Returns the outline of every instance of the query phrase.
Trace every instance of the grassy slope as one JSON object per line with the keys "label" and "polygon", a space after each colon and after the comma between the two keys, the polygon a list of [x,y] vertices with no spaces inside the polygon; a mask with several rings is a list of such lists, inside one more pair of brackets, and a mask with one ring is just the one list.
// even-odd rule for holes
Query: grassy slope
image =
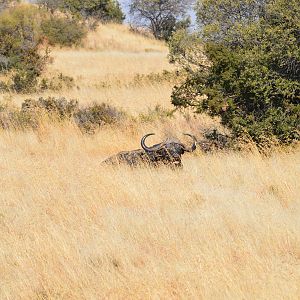
{"label": "grassy slope", "polygon": [[[169,97],[172,89],[172,84],[166,82],[150,84],[146,82],[139,83],[135,81],[136,75],[143,75],[153,73],[160,73],[164,70],[171,70],[174,68],[168,63],[167,56],[168,52],[166,46],[162,43],[155,40],[131,33],[127,27],[120,25],[107,25],[101,27],[95,32],[90,33],[86,39],[84,47],[79,49],[52,49],[51,54],[53,58],[53,63],[48,66],[46,77],[56,76],[61,73],[74,77],[76,84],[76,88],[61,92],[48,92],[31,95],[29,97],[37,98],[41,96],[64,96],[68,98],[74,98],[79,99],[82,105],[94,102],[107,102],[116,106],[124,109],[131,114],[136,114],[154,107],[159,103],[162,107],[171,108]],[[0,100],[4,98],[10,98],[19,104],[30,95],[7,95],[0,95]]]}
{"label": "grassy slope", "polygon": [[[72,124],[62,126],[46,125],[37,132],[0,132],[0,241],[0,299],[97,299],[104,298],[127,299],[137,298],[264,299],[300,299],[300,197],[300,149],[290,153],[278,152],[267,158],[255,153],[224,153],[212,155],[197,154],[184,157],[184,169],[177,172],[162,168],[157,170],[120,168],[116,170],[100,167],[101,160],[116,151],[138,148],[140,135],[155,130],[159,135],[151,140],[157,142],[161,136],[178,135],[180,131],[197,132],[214,121],[204,117],[189,120],[179,116],[170,121],[138,124],[129,122],[122,128],[105,128],[92,137],[81,135]],[[158,72],[168,67],[165,57],[166,49],[154,42],[153,47],[162,47],[159,53],[140,50],[131,40],[135,53],[128,43],[118,49],[108,46],[104,49],[59,50],[53,52],[57,59],[48,72],[69,71],[83,76],[77,79],[80,90],[64,91],[62,95],[78,97],[85,103],[94,99],[111,101],[132,113],[146,111],[147,107],[159,103],[168,108],[171,87],[166,84],[154,86],[145,84],[139,88],[115,85],[115,79],[125,82],[139,72]],[[105,27],[106,32],[112,29],[111,44],[122,44],[124,28]],[[105,89],[94,88],[96,80],[109,81],[110,87]],[[92,37],[100,45],[103,38],[100,34]],[[144,49],[151,47],[152,41],[146,40]],[[97,73],[99,66],[104,67]]]}

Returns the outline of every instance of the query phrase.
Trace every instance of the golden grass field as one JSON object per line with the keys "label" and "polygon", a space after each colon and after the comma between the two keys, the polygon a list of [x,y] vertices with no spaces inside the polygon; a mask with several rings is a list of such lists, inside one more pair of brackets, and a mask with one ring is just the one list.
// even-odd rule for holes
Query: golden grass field
{"label": "golden grass field", "polygon": [[[138,148],[142,134],[154,131],[158,135],[149,139],[153,144],[170,135],[181,138],[181,131],[195,133],[198,137],[203,129],[217,123],[206,116],[188,117],[177,114],[172,119],[149,122],[128,121],[122,126],[105,127],[94,135],[83,135],[74,124],[45,124],[37,131],[0,131],[0,299],[300,299],[300,147],[287,152],[280,148],[267,157],[253,151],[206,154],[199,152],[183,157],[184,169],[175,171],[165,168],[153,169],[141,168],[132,170],[123,166],[116,169],[100,166],[100,162],[108,156],[119,151]],[[170,109],[171,84],[165,83],[154,85],[145,83],[137,87],[126,84],[138,73],[160,72],[164,69],[173,69],[166,61],[167,50],[163,45],[128,32],[126,28],[109,25],[90,36],[83,49],[57,49],[52,52],[55,60],[47,72],[63,72],[76,77],[77,88],[54,94],[77,98],[84,104],[94,101],[106,101],[122,108],[130,114],[137,115],[158,104]],[[27,96],[1,95],[18,103]],[[97,81],[108,82],[109,88],[96,87]],[[102,48],[101,39],[110,40],[106,47]],[[160,49],[156,53],[145,50],[152,47]],[[123,35],[125,31],[130,37],[128,45]]]}
{"label": "golden grass field", "polygon": [[[63,92],[46,92],[41,94],[29,95],[0,95],[0,99],[13,97],[13,101],[19,104],[25,99],[29,97],[37,98],[41,96],[64,96],[71,98],[79,99],[82,105],[89,104],[92,102],[109,103],[117,107],[124,109],[129,113],[133,115],[143,112],[149,108],[153,108],[158,104],[165,108],[171,108],[170,99],[170,95],[173,85],[172,83],[164,82],[158,83],[134,82],[136,75],[159,74],[164,70],[170,71],[175,68],[168,63],[167,57],[168,53],[166,46],[162,43],[152,39],[139,35],[131,33],[126,26],[119,25],[108,25],[100,27],[96,32],[90,33],[85,42],[85,47],[78,49],[51,49],[51,56],[54,62],[48,66],[46,77],[50,78],[61,73],[74,78],[76,83],[76,88]],[[91,44],[96,46],[90,47]]]}

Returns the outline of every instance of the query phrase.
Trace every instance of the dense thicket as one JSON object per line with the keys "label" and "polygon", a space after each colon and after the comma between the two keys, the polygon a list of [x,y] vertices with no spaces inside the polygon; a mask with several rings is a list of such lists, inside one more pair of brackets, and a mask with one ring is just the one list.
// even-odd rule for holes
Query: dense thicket
{"label": "dense thicket", "polygon": [[39,51],[39,47],[42,42],[42,38],[40,34],[40,16],[36,7],[25,5],[10,8],[0,13],[0,73],[10,74],[11,79],[12,81],[11,88],[18,92],[31,90],[36,84],[37,78],[41,73],[44,67],[48,57],[47,52],[43,54]]}
{"label": "dense thicket", "polygon": [[71,14],[74,17],[80,18],[84,20],[95,19],[93,20],[104,22],[113,22],[122,23],[125,17],[121,9],[119,2],[115,0],[86,0],[82,1],[74,0],[38,0],[38,3],[49,10],[53,13],[58,10]]}
{"label": "dense thicket", "polygon": [[44,19],[41,23],[41,30],[44,36],[47,40],[50,45],[70,46],[74,45],[78,46],[86,35],[87,31],[84,25],[77,21],[78,20],[68,18],[64,16],[57,16],[53,15]]}
{"label": "dense thicket", "polygon": [[223,124],[231,128],[235,137],[250,137],[259,144],[275,139],[281,143],[288,143],[300,139],[300,8],[298,0],[200,0],[197,5],[198,21],[202,30],[196,35],[187,36],[182,32],[177,32],[170,43],[171,59],[180,63],[187,71],[189,75],[186,81],[183,85],[175,87],[172,98],[174,105],[181,107],[193,106],[197,112],[206,112],[213,116],[220,116]]}

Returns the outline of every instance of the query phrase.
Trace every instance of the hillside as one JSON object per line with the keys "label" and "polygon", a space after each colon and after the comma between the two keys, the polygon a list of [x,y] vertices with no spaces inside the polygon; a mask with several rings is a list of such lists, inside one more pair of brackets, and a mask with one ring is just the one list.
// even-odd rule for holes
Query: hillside
{"label": "hillside", "polygon": [[167,49],[164,44],[131,32],[128,28],[118,25],[106,25],[89,35],[83,46],[76,49],[52,49],[53,62],[45,76],[49,78],[60,73],[74,77],[74,88],[28,95],[0,94],[0,102],[19,105],[25,99],[52,96],[78,99],[81,106],[94,102],[111,104],[124,111],[127,116],[125,122],[102,127],[93,134],[83,134],[73,122],[45,122],[36,130],[0,130],[0,137],[0,299],[248,299],[300,299],[300,263],[300,149],[278,149],[268,155],[262,155],[255,148],[238,152],[228,151],[206,154],[199,151],[183,156],[183,169],[174,171],[167,168],[113,168],[100,166],[102,160],[115,153],[140,147],[140,137],[149,132],[155,132],[156,136],[149,138],[149,144],[159,142],[168,136],[176,137],[189,144],[189,139],[183,139],[182,132],[190,132],[200,138],[204,128],[219,127],[218,120],[202,115],[196,117],[187,111],[168,117],[171,90],[177,78],[164,78],[175,68],[167,62]]}
{"label": "hillside", "polygon": [[160,82],[150,81],[145,78],[140,79],[145,75],[152,74],[153,75],[161,74],[164,70],[170,71],[174,68],[168,62],[167,55],[168,53],[167,48],[163,43],[147,37],[131,32],[127,26],[110,24],[110,25],[101,26],[96,32],[90,32],[84,43],[83,47],[72,49],[67,48],[63,49],[51,49],[50,55],[54,62],[49,65],[45,77],[50,79],[61,74],[73,77],[76,86],[70,90],[54,92],[48,91],[43,93],[28,95],[0,95],[0,99],[4,99],[10,98],[15,102],[20,103],[25,99],[30,97],[34,98],[52,96],[61,96],[78,99],[82,105],[94,102],[100,103],[107,102],[121,108],[133,114],[140,112],[145,111],[149,108],[153,108],[158,104],[164,107],[170,107],[169,97],[173,84],[166,81]]}

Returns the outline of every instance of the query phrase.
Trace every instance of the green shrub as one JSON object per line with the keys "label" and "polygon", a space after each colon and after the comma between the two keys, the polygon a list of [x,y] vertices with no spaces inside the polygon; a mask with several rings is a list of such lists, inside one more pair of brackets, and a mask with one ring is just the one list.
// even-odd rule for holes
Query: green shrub
{"label": "green shrub", "polygon": [[[289,0],[257,1],[259,0],[219,1],[205,0],[200,2],[198,17],[203,26],[201,47],[195,47],[196,39],[177,36],[171,43],[171,57],[182,65],[189,72],[185,84],[175,87],[172,97],[173,105],[184,107],[192,106],[198,113],[205,112],[213,116],[220,116],[223,124],[231,129],[235,138],[250,138],[259,145],[268,145],[272,140],[286,145],[300,139],[300,7],[297,0]],[[207,59],[203,60],[204,55]]]}
{"label": "green shrub", "polygon": [[203,134],[204,139],[200,141],[198,141],[198,144],[203,152],[211,152],[221,150],[229,149],[233,149],[237,146],[235,142],[233,141],[232,137],[226,134],[222,133],[221,132],[214,128],[210,128],[210,129],[205,130]]}
{"label": "green shrub", "polygon": [[114,0],[86,0],[82,1],[72,0],[63,0],[63,6],[65,10],[71,12],[74,16],[79,16],[84,19],[94,18],[95,19],[102,22],[113,22],[122,23],[124,19],[124,15],[122,11],[118,1]]}
{"label": "green shrub", "polygon": [[119,2],[115,0],[86,0],[82,1],[74,0],[38,0],[37,3],[54,13],[56,10],[64,12],[71,15],[76,18],[79,18],[86,21],[92,19],[96,21],[107,22],[113,22],[122,23],[125,17],[121,9]]}
{"label": "green shrub", "polygon": [[27,5],[21,5],[6,10],[0,13],[0,72],[2,73],[11,74],[12,83],[11,88],[17,92],[28,92],[33,90],[37,83],[37,79],[41,74],[44,68],[48,58],[48,50],[42,55],[39,47],[42,41],[39,29],[40,17],[38,9],[33,6]]}
{"label": "green shrub", "polygon": [[51,15],[50,19],[43,20],[41,24],[41,28],[42,32],[48,41],[50,45],[70,46],[75,45],[79,45],[84,37],[86,36],[86,30],[84,26],[74,19],[70,19],[62,17],[52,16]]}
{"label": "green shrub", "polygon": [[124,117],[124,113],[109,105],[103,103],[101,104],[96,104],[96,103],[88,107],[80,109],[74,116],[77,124],[82,130],[88,133],[94,133],[96,129],[104,125],[113,124],[119,121]]}

